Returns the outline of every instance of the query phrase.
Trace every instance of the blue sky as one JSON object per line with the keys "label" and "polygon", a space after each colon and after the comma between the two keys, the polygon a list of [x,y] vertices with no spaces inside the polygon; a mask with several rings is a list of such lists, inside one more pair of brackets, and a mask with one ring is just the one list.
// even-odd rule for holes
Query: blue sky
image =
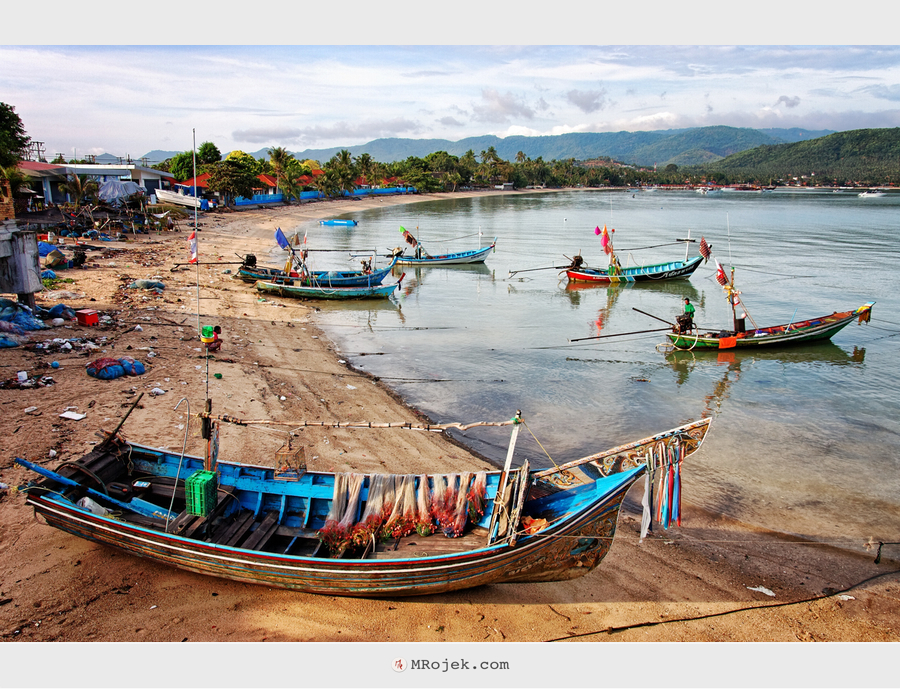
{"label": "blue sky", "polygon": [[[661,45],[279,45],[67,45],[68,27],[61,22],[42,34],[48,45],[0,45],[0,100],[14,106],[31,138],[44,142],[47,155],[102,153],[138,157],[153,149],[189,150],[195,128],[197,143],[212,141],[224,152],[282,146],[292,150],[356,145],[382,137],[461,139],[467,136],[649,130],[714,125],[844,130],[862,127],[900,127],[900,46]],[[339,34],[352,42],[368,24],[348,8],[355,30]],[[282,36],[276,13],[263,24],[277,41]],[[619,15],[632,18],[651,14],[652,3]],[[233,34],[191,31],[187,38],[201,34],[233,38],[235,15],[229,25]],[[332,27],[340,25],[340,12],[330,12],[321,21]],[[598,31],[604,37],[617,37],[617,30]],[[333,32],[323,29],[315,34],[319,40]],[[681,12],[697,17],[683,4]],[[514,31],[497,34],[508,40]]]}

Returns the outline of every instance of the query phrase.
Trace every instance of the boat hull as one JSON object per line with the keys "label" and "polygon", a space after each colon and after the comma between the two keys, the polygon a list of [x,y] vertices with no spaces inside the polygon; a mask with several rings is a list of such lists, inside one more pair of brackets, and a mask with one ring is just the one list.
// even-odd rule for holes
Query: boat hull
{"label": "boat hull", "polygon": [[668,263],[622,269],[618,274],[610,274],[604,270],[586,268],[566,270],[567,278],[573,282],[596,284],[612,284],[632,282],[652,282],[665,280],[689,278],[704,259],[698,256],[686,262],[678,261]]}
{"label": "boat hull", "polygon": [[825,341],[829,339],[856,319],[861,322],[868,320],[874,302],[870,302],[853,311],[837,313],[815,319],[772,327],[723,337],[693,334],[666,333],[668,337],[676,349],[737,349],[774,348]]}
{"label": "boat hull", "polygon": [[397,260],[398,265],[430,266],[447,265],[458,265],[476,263],[483,263],[487,257],[494,249],[496,244],[496,240],[490,246],[480,249],[437,256],[433,256],[418,258],[412,256],[400,255]]}
{"label": "boat hull", "polygon": [[202,199],[188,195],[181,194],[167,190],[158,189],[153,192],[156,196],[159,202],[165,204],[173,204],[185,206],[198,209],[202,209],[203,201]]}
{"label": "boat hull", "polygon": [[347,287],[369,287],[380,285],[390,272],[396,263],[394,260],[389,266],[367,273],[360,271],[312,271],[307,278],[302,278],[298,275],[294,276],[286,276],[283,270],[272,268],[259,267],[251,268],[240,268],[237,274],[238,278],[249,283],[254,283],[260,280],[281,284],[322,288]]}
{"label": "boat hull", "polygon": [[[204,467],[204,458],[129,443],[94,451],[77,462],[89,472],[62,465],[59,475],[22,460],[17,462],[46,476],[40,483],[24,487],[27,503],[53,527],[90,541],[184,570],[232,580],[319,594],[362,597],[387,597],[434,594],[497,583],[561,581],[582,576],[598,566],[611,547],[623,498],[631,486],[645,473],[652,449],[672,442],[684,458],[700,447],[711,420],[703,419],[666,432],[546,470],[529,472],[521,477],[513,470],[522,494],[522,511],[512,510],[513,529],[492,543],[488,536],[496,526],[491,514],[504,475],[498,471],[486,472],[485,511],[459,538],[445,538],[441,532],[424,537],[414,533],[357,555],[319,556],[324,546],[302,552],[293,546],[298,539],[317,545],[332,509],[338,475],[324,472],[304,472],[293,480],[278,480],[274,468],[225,462],[217,463],[215,492],[229,496],[215,503],[208,517],[197,517],[185,511],[165,521],[165,513],[175,496],[175,487]],[[75,503],[88,491],[86,473],[105,490],[139,476],[143,482],[165,481],[159,491],[129,498],[129,502],[111,500],[97,490],[87,493],[117,512],[103,515]],[[516,518],[519,513],[542,522],[533,532]],[[361,500],[368,500],[368,490],[361,491]]]}
{"label": "boat hull", "polygon": [[395,290],[399,284],[350,287],[351,286],[337,287],[292,285],[264,281],[256,281],[256,289],[261,292],[286,297],[305,299],[338,300],[344,300],[378,298],[388,298]]}
{"label": "boat hull", "polygon": [[619,511],[626,492],[642,472],[636,469],[610,494],[576,519],[552,532],[521,538],[515,547],[504,545],[449,555],[392,560],[350,560],[311,558],[263,553],[198,541],[134,526],[40,498],[29,498],[29,502],[49,525],[84,539],[112,547],[124,552],[189,571],[232,580],[311,593],[357,597],[385,597],[435,594],[495,583],[559,581],[580,577],[596,568],[608,552],[615,533]]}

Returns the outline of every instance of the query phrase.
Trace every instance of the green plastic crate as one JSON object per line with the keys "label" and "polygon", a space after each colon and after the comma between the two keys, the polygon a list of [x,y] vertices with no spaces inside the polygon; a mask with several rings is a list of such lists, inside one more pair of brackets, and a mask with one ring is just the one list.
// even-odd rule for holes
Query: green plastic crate
{"label": "green plastic crate", "polygon": [[214,509],[217,503],[217,472],[202,470],[198,470],[188,477],[185,483],[186,499],[186,510],[188,514],[205,517]]}

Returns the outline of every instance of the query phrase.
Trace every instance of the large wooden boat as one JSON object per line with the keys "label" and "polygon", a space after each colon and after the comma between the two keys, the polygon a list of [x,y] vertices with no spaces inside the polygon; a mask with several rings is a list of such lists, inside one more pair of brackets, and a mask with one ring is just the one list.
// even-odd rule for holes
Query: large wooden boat
{"label": "large wooden boat", "polygon": [[699,327],[686,332],[680,332],[678,326],[667,335],[675,349],[688,350],[698,349],[769,348],[828,340],[834,335],[856,319],[859,323],[868,322],[874,302],[869,302],[854,310],[834,313],[816,318],[779,325],[745,330],[738,318],[738,328],[713,332],[703,332]]}
{"label": "large wooden boat", "polygon": [[[485,425],[512,425],[510,448],[503,470],[471,474],[384,476],[307,471],[301,454],[286,445],[268,467],[255,456],[246,463],[217,461],[219,420],[253,424],[204,412],[204,437],[210,437],[208,457],[194,457],[124,441],[112,434],[89,454],[52,471],[18,458],[17,462],[42,476],[22,488],[28,503],[51,526],[88,540],[192,572],[263,585],[329,595],[380,597],[433,594],[493,583],[558,581],[582,576],[595,568],[611,548],[621,504],[629,487],[649,470],[662,498],[655,511],[666,526],[677,517],[678,476],[681,462],[700,447],[711,421],[704,419],[547,470],[531,471],[527,462],[514,469],[511,465],[520,416],[504,422],[420,427],[434,430]],[[392,483],[395,506],[404,504],[403,519],[395,519],[383,502]],[[451,514],[436,508],[454,487],[458,494]],[[416,428],[410,424],[343,424],[339,427]],[[417,509],[406,510],[412,493]]]}

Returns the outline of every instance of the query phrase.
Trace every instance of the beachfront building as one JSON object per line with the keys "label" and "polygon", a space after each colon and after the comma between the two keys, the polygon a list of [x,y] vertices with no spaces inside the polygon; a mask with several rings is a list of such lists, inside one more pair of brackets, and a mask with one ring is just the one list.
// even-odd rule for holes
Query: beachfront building
{"label": "beachfront building", "polygon": [[31,178],[30,188],[36,192],[34,202],[48,204],[65,203],[69,201],[66,194],[59,189],[60,184],[65,183],[71,175],[86,175],[100,184],[113,180],[124,182],[128,181],[133,182],[144,188],[148,195],[174,180],[173,174],[133,163],[107,164],[67,163],[46,163],[31,161],[21,161],[18,166],[19,170]]}

